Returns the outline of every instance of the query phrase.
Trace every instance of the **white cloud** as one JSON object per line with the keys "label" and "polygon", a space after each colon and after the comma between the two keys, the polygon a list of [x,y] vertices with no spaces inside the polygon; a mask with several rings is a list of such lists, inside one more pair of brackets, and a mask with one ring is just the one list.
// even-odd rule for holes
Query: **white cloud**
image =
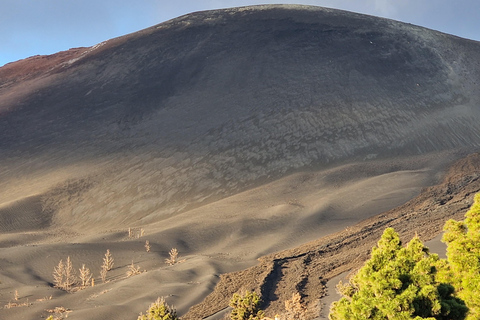
{"label": "white cloud", "polygon": [[398,12],[397,7],[396,8],[398,2],[397,1],[394,3],[390,1],[380,0],[374,0],[373,2],[374,10],[380,15],[385,17],[389,17],[396,16],[397,12]]}

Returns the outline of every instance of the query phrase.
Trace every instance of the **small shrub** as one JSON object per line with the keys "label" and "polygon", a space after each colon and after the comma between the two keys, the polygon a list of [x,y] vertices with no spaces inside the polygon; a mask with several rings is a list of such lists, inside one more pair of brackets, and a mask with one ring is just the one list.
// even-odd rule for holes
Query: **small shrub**
{"label": "small shrub", "polygon": [[155,302],[151,304],[145,315],[140,314],[137,320],[177,320],[179,319],[174,308],[168,305],[165,301],[163,297],[162,298],[158,298]]}
{"label": "small shrub", "polygon": [[89,269],[90,268],[86,268],[85,264],[82,264],[82,268],[79,269],[79,277],[81,286],[84,287],[88,286],[92,278],[92,275]]}
{"label": "small shrub", "polygon": [[55,287],[68,291],[69,291],[76,282],[76,277],[70,257],[68,257],[65,264],[61,259],[58,265],[54,269],[53,275]]}
{"label": "small shrub", "polygon": [[306,308],[302,303],[300,294],[297,292],[293,294],[291,299],[286,301],[285,302],[286,318],[290,320],[304,320],[306,317]]}
{"label": "small shrub", "polygon": [[178,250],[176,248],[172,248],[169,253],[169,258],[165,259],[165,262],[170,265],[173,265],[177,263],[178,262],[177,257],[178,259]]}
{"label": "small shrub", "polygon": [[106,282],[106,278],[107,274],[108,271],[104,265],[102,265],[100,272],[100,278],[101,278],[103,283],[105,283]]}
{"label": "small shrub", "polygon": [[65,266],[64,265],[63,260],[60,260],[57,266],[55,267],[53,272],[54,282],[55,287],[62,289],[63,287],[64,280],[65,276],[64,271]]}
{"label": "small shrub", "polygon": [[132,264],[129,267],[126,274],[127,274],[127,277],[131,277],[131,276],[140,274],[140,268],[138,265],[136,268],[132,260]]}
{"label": "small shrub", "polygon": [[106,280],[107,272],[111,270],[112,269],[114,264],[114,260],[108,248],[106,254],[105,252],[105,256],[103,259],[103,263],[101,267],[100,274],[102,280],[105,284]]}
{"label": "small shrub", "polygon": [[47,312],[55,315],[50,315],[47,319],[47,320],[51,319],[52,320],[63,320],[64,318],[68,318],[68,314],[72,312],[72,310],[62,307],[56,307],[53,309],[46,309]]}
{"label": "small shrub", "polygon": [[105,252],[105,257],[103,259],[103,264],[105,267],[107,271],[109,271],[113,268],[114,262],[114,260],[108,248],[106,254]]}
{"label": "small shrub", "polygon": [[151,246],[148,240],[146,240],[145,245],[146,252],[150,252],[151,248]]}

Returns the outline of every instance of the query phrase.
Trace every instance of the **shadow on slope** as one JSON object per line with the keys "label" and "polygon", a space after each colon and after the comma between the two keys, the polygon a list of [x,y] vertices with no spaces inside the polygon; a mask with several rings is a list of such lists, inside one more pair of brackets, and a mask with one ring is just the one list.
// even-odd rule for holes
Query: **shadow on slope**
{"label": "shadow on slope", "polygon": [[15,201],[12,203],[5,204],[0,207],[0,232],[16,232],[40,230],[48,228],[51,224],[53,215],[53,211],[47,211],[43,209],[41,196],[32,196],[19,200]]}

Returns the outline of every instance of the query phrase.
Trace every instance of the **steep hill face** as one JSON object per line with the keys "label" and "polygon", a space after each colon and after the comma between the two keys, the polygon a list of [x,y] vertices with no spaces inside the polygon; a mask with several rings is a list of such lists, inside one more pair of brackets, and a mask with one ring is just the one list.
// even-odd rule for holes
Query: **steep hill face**
{"label": "steep hill face", "polygon": [[[227,196],[294,171],[316,169],[350,159],[381,158],[463,148],[476,148],[480,142],[478,92],[480,53],[478,43],[399,22],[322,8],[295,6],[261,6],[189,14],[131,35],[107,41],[91,48],[79,48],[51,56],[30,58],[0,68],[0,140],[3,190],[14,189],[17,172],[43,181],[44,188],[2,197],[15,200],[40,193],[46,195],[48,210],[57,212],[57,223],[79,225],[84,217],[102,210],[113,226],[147,217],[150,221]],[[78,168],[60,177],[51,171],[74,166]],[[75,194],[74,199],[65,200],[64,192]]]}

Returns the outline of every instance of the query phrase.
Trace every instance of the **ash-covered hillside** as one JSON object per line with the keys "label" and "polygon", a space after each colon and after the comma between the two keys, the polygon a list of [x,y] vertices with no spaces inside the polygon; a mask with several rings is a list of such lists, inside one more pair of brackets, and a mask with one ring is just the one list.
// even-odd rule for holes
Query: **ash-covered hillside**
{"label": "ash-covered hillside", "polygon": [[[41,194],[44,208],[54,213],[59,223],[80,223],[83,218],[101,209],[113,225],[142,217],[149,221],[227,196],[294,171],[320,168],[350,159],[385,158],[461,148],[476,149],[480,142],[479,107],[480,43],[399,22],[323,8],[285,5],[252,7],[193,13],[133,34],[107,41],[90,48],[74,49],[51,56],[34,57],[6,65],[0,69],[0,133],[2,190],[15,188],[15,178],[20,172],[28,178],[50,181],[34,192],[0,196],[2,201]],[[80,166],[74,173],[57,174],[59,169]]]}

